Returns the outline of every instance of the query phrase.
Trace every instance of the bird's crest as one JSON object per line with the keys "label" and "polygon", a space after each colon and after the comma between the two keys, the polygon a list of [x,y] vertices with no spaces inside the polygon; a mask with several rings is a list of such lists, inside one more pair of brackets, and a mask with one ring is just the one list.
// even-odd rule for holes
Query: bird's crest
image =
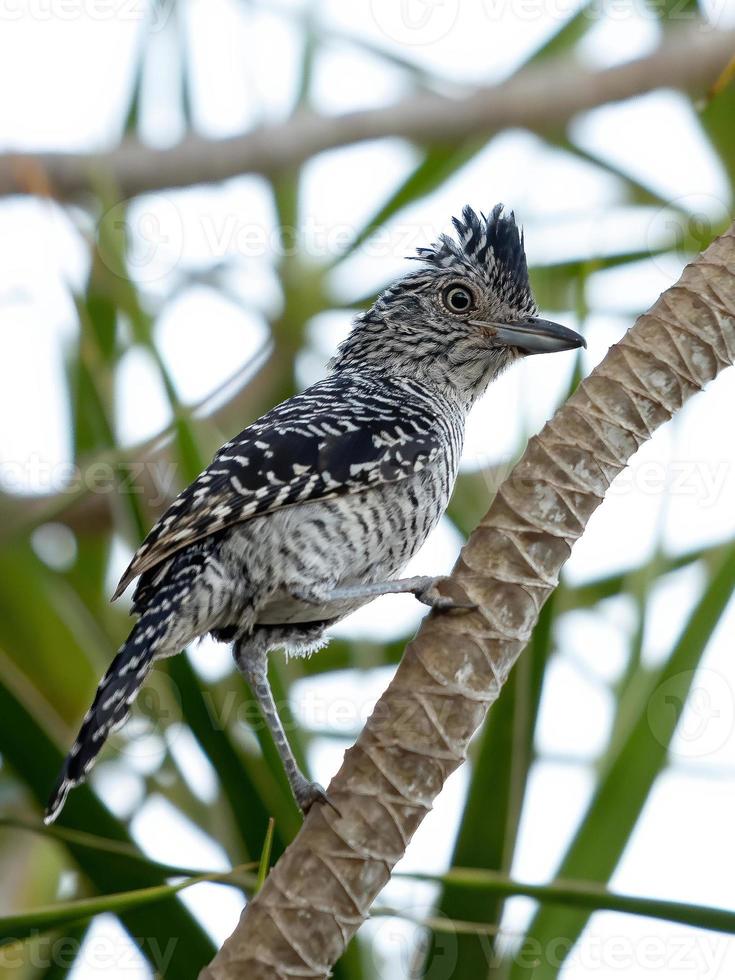
{"label": "bird's crest", "polygon": [[461,218],[453,217],[452,222],[456,231],[456,239],[443,233],[432,246],[418,248],[415,259],[440,269],[448,269],[470,265],[490,274],[493,278],[499,273],[509,280],[519,293],[529,292],[528,272],[522,231],[518,228],[513,211],[503,214],[503,204],[497,204],[487,216],[481,212],[479,216],[469,205],[463,208]]}

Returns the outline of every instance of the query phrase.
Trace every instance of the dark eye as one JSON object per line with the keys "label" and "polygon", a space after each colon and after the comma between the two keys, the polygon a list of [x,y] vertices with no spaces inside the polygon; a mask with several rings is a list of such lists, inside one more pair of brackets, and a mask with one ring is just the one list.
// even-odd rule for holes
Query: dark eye
{"label": "dark eye", "polygon": [[463,314],[471,310],[475,304],[475,299],[473,294],[466,286],[455,284],[447,286],[443,291],[442,296],[444,304],[449,311],[456,314]]}

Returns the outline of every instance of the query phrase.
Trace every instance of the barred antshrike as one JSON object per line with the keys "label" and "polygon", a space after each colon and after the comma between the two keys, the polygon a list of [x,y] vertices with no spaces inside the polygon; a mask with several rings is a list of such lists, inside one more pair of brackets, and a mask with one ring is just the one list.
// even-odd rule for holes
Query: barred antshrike
{"label": "barred antshrike", "polygon": [[46,821],[58,816],[70,788],[84,779],[109,733],[122,723],[154,660],[174,654],[204,633],[233,644],[235,662],[249,683],[274,737],[295,797],[303,812],[326,795],[318,784],[309,782],[299,770],[280,722],[267,677],[267,653],[277,646],[292,654],[308,654],[322,645],[327,628],[377,595],[407,591],[436,609],[462,605],[440,594],[432,577],[396,578],[444,513],[456,477],[467,413],[492,380],[511,363],[527,354],[568,350],[585,344],[583,338],[570,329],[539,318],[529,285],[523,238],[514,221],[498,204],[487,217],[466,207],[455,221],[456,239],[443,235],[432,247],[418,249],[419,267],[392,285],[359,317],[333,359],[328,377],[269,411],[221,448],[207,469],[172,504],[138,550],[117,589],[115,599],[139,575],[132,608],[139,618],[102,680],[48,804]]}

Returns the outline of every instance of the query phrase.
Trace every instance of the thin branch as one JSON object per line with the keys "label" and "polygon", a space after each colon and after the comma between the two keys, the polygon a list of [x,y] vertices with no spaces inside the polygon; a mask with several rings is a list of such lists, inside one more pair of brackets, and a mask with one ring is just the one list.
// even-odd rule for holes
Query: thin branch
{"label": "thin branch", "polygon": [[[261,891],[247,906],[236,929],[201,976],[203,980],[326,977],[362,922],[449,775],[462,763],[469,743],[530,637],[543,604],[557,584],[561,568],[612,481],[637,449],[693,395],[735,359],[735,225],[683,271],[682,277],[635,324],[530,444],[461,553],[446,589],[451,594],[478,604],[477,612],[429,615],[407,649],[395,676],[331,784],[328,793],[340,811],[318,806],[310,812],[297,838],[275,866]],[[488,807],[493,805],[493,787],[488,785]]]}
{"label": "thin branch", "polygon": [[96,154],[49,153],[0,155],[0,194],[50,194],[63,200],[94,190],[97,175],[104,174],[124,199],[149,191],[220,180],[247,173],[271,175],[292,169],[320,152],[369,140],[397,137],[421,143],[447,142],[490,133],[509,126],[520,126],[541,133],[562,127],[576,114],[610,102],[626,99],[662,86],[697,92],[714,83],[732,56],[735,45],[735,31],[720,31],[697,19],[691,25],[668,32],[656,50],[639,59],[598,71],[570,63],[568,58],[524,70],[504,83],[477,88],[472,94],[458,98],[423,92],[386,107],[329,116],[301,112],[284,123],[266,126],[234,138],[211,140],[192,136],[171,149],[155,149],[130,139],[112,151]]}

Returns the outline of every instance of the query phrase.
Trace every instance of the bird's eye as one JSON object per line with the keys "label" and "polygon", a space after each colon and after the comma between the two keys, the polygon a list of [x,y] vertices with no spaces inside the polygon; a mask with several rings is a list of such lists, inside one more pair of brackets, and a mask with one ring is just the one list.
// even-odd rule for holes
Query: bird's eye
{"label": "bird's eye", "polygon": [[443,291],[442,298],[445,306],[452,313],[460,315],[468,312],[475,306],[475,299],[473,294],[466,286],[455,284],[447,286]]}

